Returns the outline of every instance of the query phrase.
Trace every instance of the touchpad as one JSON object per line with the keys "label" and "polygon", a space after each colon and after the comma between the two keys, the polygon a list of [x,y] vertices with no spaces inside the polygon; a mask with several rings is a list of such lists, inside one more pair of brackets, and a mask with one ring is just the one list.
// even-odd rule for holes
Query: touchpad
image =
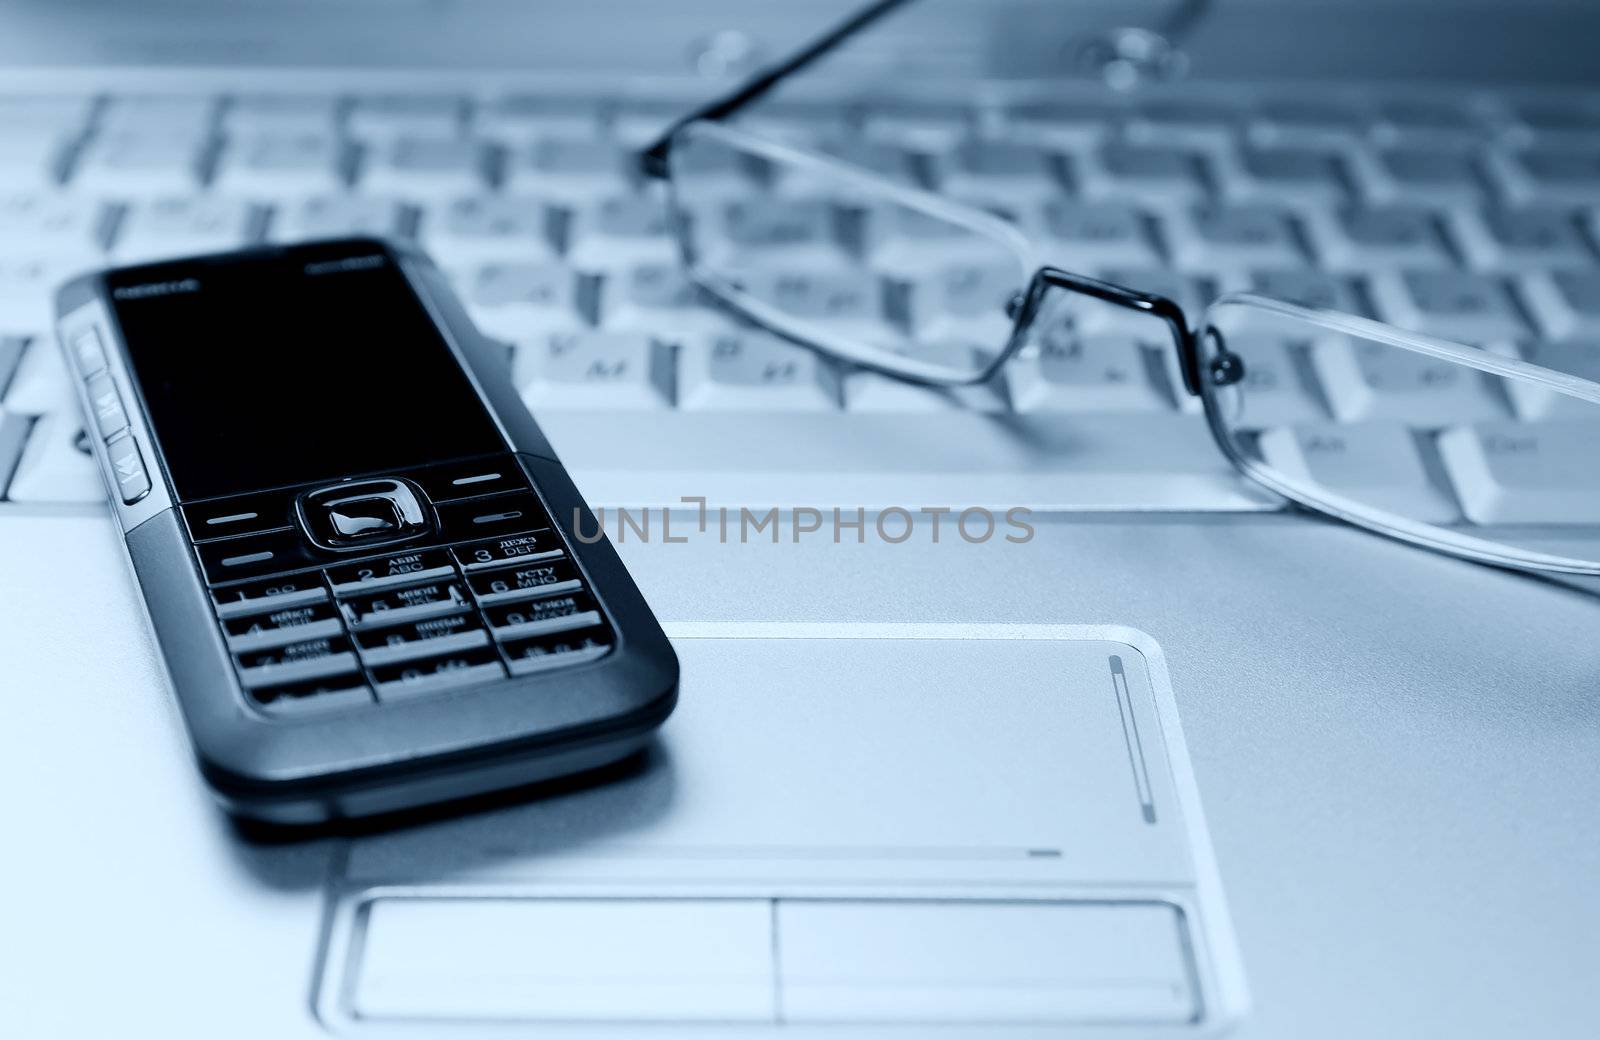
{"label": "touchpad", "polygon": [[1165,1023],[1166,1029],[1218,1024],[1242,998],[1230,933],[1159,649],[1138,632],[1058,626],[669,624],[682,664],[681,704],[638,769],[599,785],[486,812],[352,841],[335,900],[319,1010],[345,1027],[526,1022],[557,1029],[714,1023],[759,1031],[776,1025],[1049,1024]]}

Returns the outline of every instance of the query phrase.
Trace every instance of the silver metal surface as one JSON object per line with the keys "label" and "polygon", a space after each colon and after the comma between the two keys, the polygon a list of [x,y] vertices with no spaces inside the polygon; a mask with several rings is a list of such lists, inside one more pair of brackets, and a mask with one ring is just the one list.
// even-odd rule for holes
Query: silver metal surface
{"label": "silver metal surface", "polygon": [[[1600,607],[1588,594],[1444,559],[1301,518],[1078,518],[1038,521],[1038,536],[1027,545],[838,544],[624,545],[626,561],[661,617],[671,620],[875,621],[1132,625],[1162,645],[1254,998],[1240,1037],[1591,1037],[1597,1020],[1587,986],[1599,966],[1600,905],[1591,882],[1600,870],[1600,822],[1587,808],[1599,795],[1600,705],[1592,693],[1600,659],[1593,637]],[[238,836],[209,802],[185,755],[180,726],[137,617],[138,599],[119,572],[115,534],[103,519],[6,517],[0,569],[17,588],[40,590],[0,637],[13,723],[0,731],[7,789],[38,793],[8,803],[28,854],[6,859],[6,888],[58,894],[16,904],[17,949],[52,950],[75,970],[32,976],[8,1003],[35,1032],[104,1015],[104,1026],[159,1015],[174,1034],[234,1023],[234,1035],[320,1036],[307,1011],[323,886],[339,857],[337,844],[265,845]],[[266,970],[245,972],[215,950],[236,948],[243,935]],[[575,823],[574,839],[607,833],[617,819],[601,813]],[[85,1005],[79,980],[94,978],[109,997]],[[44,544],[76,547],[57,556],[37,551]]]}

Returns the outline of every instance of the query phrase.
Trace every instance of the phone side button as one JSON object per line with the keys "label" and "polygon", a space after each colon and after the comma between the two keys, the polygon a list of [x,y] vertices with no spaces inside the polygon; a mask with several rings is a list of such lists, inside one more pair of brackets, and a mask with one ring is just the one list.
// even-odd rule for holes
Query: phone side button
{"label": "phone side button", "polygon": [[107,455],[112,467],[112,474],[123,502],[130,505],[143,499],[150,491],[152,485],[137,444],[131,435],[123,433],[107,442]]}
{"label": "phone side button", "polygon": [[269,686],[325,678],[354,672],[357,667],[356,656],[347,651],[320,657],[239,669],[241,681],[247,688]]}

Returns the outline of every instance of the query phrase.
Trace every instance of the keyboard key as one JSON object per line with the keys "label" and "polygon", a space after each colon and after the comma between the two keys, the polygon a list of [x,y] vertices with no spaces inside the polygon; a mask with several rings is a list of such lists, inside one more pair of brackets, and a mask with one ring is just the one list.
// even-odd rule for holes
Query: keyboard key
{"label": "keyboard key", "polygon": [[479,195],[434,203],[424,207],[419,217],[418,234],[425,248],[445,267],[456,267],[499,262],[524,263],[555,260],[554,215],[541,199],[516,195]]}
{"label": "keyboard key", "polygon": [[1230,286],[1305,307],[1359,314],[1365,312],[1348,279],[1322,271],[1304,268],[1286,268],[1253,271],[1244,283]]}
{"label": "keyboard key", "polygon": [[634,98],[618,104],[612,114],[609,127],[611,135],[625,146],[635,150],[653,141],[670,125],[692,108],[693,102],[667,98]]}
{"label": "keyboard key", "polygon": [[219,587],[213,590],[212,595],[219,617],[231,618],[289,607],[328,601],[329,595],[319,572],[311,571],[259,581]]}
{"label": "keyboard key", "polygon": [[1218,167],[1219,187],[1224,197],[1233,202],[1248,202],[1298,207],[1307,206],[1330,206],[1344,201],[1348,194],[1341,163],[1335,154],[1327,150],[1307,147],[1273,147],[1247,146],[1225,155]]}
{"label": "keyboard key", "polygon": [[[41,336],[27,340],[4,395],[3,404],[12,413],[26,415],[60,414],[75,417],[78,413],[78,400],[60,353],[50,338]],[[14,345],[17,340],[7,340]]]}
{"label": "keyboard key", "polygon": [[1311,209],[1302,214],[1303,226],[1322,265],[1333,270],[1364,273],[1383,268],[1425,268],[1454,266],[1441,234],[1438,217],[1433,211],[1409,206],[1386,206],[1345,208],[1333,211]]}
{"label": "keyboard key", "polygon": [[1477,163],[1469,151],[1403,146],[1378,150],[1374,155],[1360,150],[1351,154],[1351,172],[1364,197],[1371,202],[1384,203],[1395,202],[1435,206],[1446,205],[1477,205],[1485,194],[1485,185]]}
{"label": "keyboard key", "polygon": [[[1600,421],[1600,406],[1520,379],[1507,379],[1504,384],[1519,417],[1530,420],[1572,419],[1593,422]],[[1600,383],[1600,339],[1548,341],[1524,343],[1514,352],[1524,360],[1561,373]]]}
{"label": "keyboard key", "polygon": [[379,666],[371,670],[380,703],[433,694],[443,690],[500,679],[506,675],[506,669],[493,649],[485,647],[457,651],[438,657]]}
{"label": "keyboard key", "polygon": [[443,580],[399,588],[392,588],[367,593],[339,601],[340,610],[352,628],[376,627],[466,612],[470,610],[470,605],[461,585],[452,581]]}
{"label": "keyboard key", "polygon": [[1530,148],[1506,151],[1492,150],[1489,159],[1490,168],[1504,195],[1513,203],[1538,206],[1593,205],[1600,204],[1600,149],[1589,148]]}
{"label": "keyboard key", "polygon": [[403,235],[406,229],[407,215],[405,208],[395,200],[354,194],[316,196],[281,210],[271,226],[270,236],[273,241],[290,242],[317,238]]}
{"label": "keyboard key", "polygon": [[1014,296],[1025,288],[1020,270],[1013,264],[985,265],[964,264],[949,266],[905,284],[901,291],[901,306],[909,333],[918,341],[963,341],[997,350],[1008,341],[1014,322],[1007,312],[1007,305]]}
{"label": "keyboard key", "polygon": [[1201,150],[1222,150],[1231,144],[1245,120],[1247,112],[1231,104],[1191,98],[1178,98],[1151,101],[1137,107],[1127,125],[1128,136],[1132,141],[1174,145]]}
{"label": "keyboard key", "polygon": [[600,136],[602,109],[599,99],[582,97],[557,97],[545,95],[510,95],[492,100],[479,106],[473,129],[480,135],[493,138],[507,145],[524,144],[540,137],[587,139]]}
{"label": "keyboard key", "polygon": [[41,189],[54,188],[60,184],[67,169],[76,144],[75,139],[64,133],[40,132],[29,135],[0,136],[0,176],[8,186],[23,189]]}
{"label": "keyboard key", "polygon": [[1600,270],[1533,272],[1523,280],[1524,297],[1541,329],[1548,338],[1557,339],[1579,337],[1600,338]]}
{"label": "keyboard key", "polygon": [[[866,262],[874,269],[890,274],[910,277],[935,272],[954,265],[971,265],[991,261],[1004,262],[1014,253],[1007,241],[924,212],[892,204],[885,204],[860,214],[859,237]],[[1020,266],[1018,261],[1010,260],[1012,266]]]}
{"label": "keyboard key", "polygon": [[542,596],[577,591],[583,587],[578,570],[569,559],[561,558],[533,561],[520,561],[506,566],[469,573],[467,580],[469,587],[480,605],[527,601]]}
{"label": "keyboard key", "polygon": [[489,607],[484,611],[497,640],[514,640],[587,628],[602,624],[602,617],[593,599],[584,592],[548,596],[523,602]]}
{"label": "keyboard key", "polygon": [[573,632],[533,637],[508,643],[504,647],[512,674],[519,676],[585,663],[599,658],[608,653],[615,638],[607,627],[596,627]]}
{"label": "keyboard key", "polygon": [[1594,255],[1583,241],[1576,222],[1567,212],[1548,209],[1510,209],[1492,208],[1487,210],[1460,209],[1451,213],[1450,226],[1470,265],[1480,270],[1513,271],[1583,267],[1595,262]]}
{"label": "keyboard key", "polygon": [[[844,375],[844,400],[847,411],[862,413],[918,413],[962,410],[986,413],[1003,413],[1010,410],[1004,373],[1000,373],[985,383],[972,386],[942,387],[921,385],[866,370],[853,370]],[[913,353],[919,359],[942,363],[950,369],[975,370],[980,360],[993,355],[993,348],[987,351],[962,343],[929,343],[917,343]]]}
{"label": "keyboard key", "polygon": [[1025,143],[989,140],[963,142],[943,157],[939,167],[939,188],[946,195],[967,201],[980,200],[1010,206],[1022,205],[1032,201],[1045,201],[1064,193],[1065,189],[1052,155],[1039,147]]}
{"label": "keyboard key", "polygon": [[1479,344],[1518,338],[1527,330],[1504,280],[1492,276],[1455,271],[1407,271],[1398,273],[1384,272],[1373,277],[1369,289],[1381,318],[1399,327],[1472,344]]}
{"label": "keyboard key", "polygon": [[866,138],[924,152],[939,152],[953,147],[967,138],[977,126],[977,114],[968,105],[934,102],[895,101],[872,103],[861,116],[861,132]]}
{"label": "keyboard key", "polygon": [[357,99],[348,116],[349,131],[355,137],[365,141],[382,142],[405,136],[440,139],[458,136],[462,130],[463,105],[461,98],[449,95],[400,94],[363,97]]}
{"label": "keyboard key", "polygon": [[109,99],[97,117],[97,131],[103,135],[134,135],[203,137],[213,132],[218,109],[217,99],[200,95],[123,95]]}
{"label": "keyboard key", "polygon": [[832,412],[841,407],[838,370],[815,352],[762,332],[750,331],[688,341],[680,348],[678,397],[681,408],[693,410]]}
{"label": "keyboard key", "polygon": [[1227,339],[1229,348],[1244,360],[1245,375],[1236,392],[1224,392],[1225,417],[1232,428],[1260,430],[1271,427],[1326,423],[1330,417],[1315,389],[1315,380],[1307,371],[1303,345],[1288,342],[1279,335],[1246,331],[1229,331]]}
{"label": "keyboard key", "polygon": [[508,154],[505,175],[505,190],[525,192],[570,202],[629,194],[635,190],[638,179],[636,154],[614,141],[544,137],[521,149],[514,149]]}
{"label": "keyboard key", "polygon": [[8,256],[5,250],[0,249],[0,328],[21,331],[49,329],[54,321],[53,307],[54,295],[58,287],[73,276],[91,271],[103,263],[99,258],[89,257],[47,256],[40,257]]}
{"label": "keyboard key", "polygon": [[1266,146],[1345,148],[1363,134],[1365,117],[1358,109],[1337,103],[1298,99],[1278,100],[1267,99],[1262,102],[1247,130],[1250,141]]}
{"label": "keyboard key", "polygon": [[29,255],[82,260],[89,264],[103,255],[112,215],[107,207],[54,194],[28,193],[0,199],[0,242],[25,243]]}
{"label": "keyboard key", "polygon": [[[914,154],[897,145],[853,138],[846,138],[820,142],[818,150],[848,166],[866,171],[903,186],[922,186],[920,163]],[[771,186],[774,191],[786,196],[805,198],[824,198],[849,204],[858,201],[859,193],[852,187],[831,174],[797,166],[787,166],[775,171]]]}
{"label": "keyboard key", "polygon": [[644,195],[623,195],[577,203],[569,210],[566,228],[566,258],[572,266],[589,272],[629,268],[645,263],[673,263],[679,260],[677,241],[665,203],[656,197]]}
{"label": "keyboard key", "polygon": [[[33,421],[31,417],[10,413],[4,407],[0,407],[0,500],[4,500],[13,474],[19,464]],[[0,345],[0,353],[5,348]]]}
{"label": "keyboard key", "polygon": [[300,597],[304,601],[284,603],[278,598],[267,604],[267,610],[251,614],[231,615],[223,619],[223,627],[230,649],[236,652],[253,651],[271,647],[280,647],[304,641],[342,635],[343,628],[334,605],[325,598]]}
{"label": "keyboard key", "polygon": [[374,702],[372,694],[359,674],[344,675],[254,688],[249,691],[251,698],[265,711],[274,715],[298,716],[372,706]]}
{"label": "keyboard key", "polygon": [[0,126],[7,127],[8,137],[77,137],[85,132],[94,108],[94,99],[89,96],[30,94],[0,97]]}
{"label": "keyboard key", "polygon": [[1499,422],[1453,428],[1438,435],[1438,450],[1468,519],[1480,524],[1524,523],[1600,525],[1600,471],[1594,464],[1594,448],[1600,441],[1600,405],[1588,405],[1590,421],[1546,422],[1527,424]]}
{"label": "keyboard key", "polygon": [[1381,142],[1464,147],[1478,143],[1485,135],[1485,128],[1479,119],[1463,107],[1454,103],[1425,100],[1396,100],[1381,105],[1373,134]]}
{"label": "keyboard key", "polygon": [[468,614],[457,615],[427,619],[389,627],[358,632],[356,638],[362,661],[370,667],[461,651],[489,645],[490,635],[476,616]]}
{"label": "keyboard key", "polygon": [[688,278],[679,263],[643,264],[608,274],[600,286],[600,324],[608,330],[658,332],[665,338],[726,331],[735,324],[734,319]]}
{"label": "keyboard key", "polygon": [[889,347],[897,344],[901,338],[888,322],[884,286],[874,277],[846,271],[815,272],[772,270],[754,270],[743,275],[740,284],[745,292],[789,319],[805,323],[826,336]]}
{"label": "keyboard key", "polygon": [[744,273],[751,269],[778,267],[789,270],[804,267],[826,270],[851,261],[838,233],[838,214],[828,202],[817,198],[733,202],[694,217],[696,228],[693,241],[703,263],[720,270]]}
{"label": "keyboard key", "polygon": [[1403,425],[1392,421],[1339,426],[1311,424],[1268,429],[1260,435],[1258,443],[1263,462],[1294,486],[1316,494],[1332,494],[1409,519],[1434,523],[1452,523],[1461,516],[1450,496],[1430,480],[1413,434]]}
{"label": "keyboard key", "polygon": [[1008,108],[1004,120],[1006,136],[1021,140],[1077,148],[1093,146],[1101,142],[1127,113],[1127,105],[1115,102],[1077,102],[1048,100],[1023,102]]}
{"label": "keyboard key", "polygon": [[492,264],[478,269],[467,278],[462,295],[475,322],[489,335],[508,340],[523,340],[550,333],[576,331],[590,324],[587,315],[593,291],[589,280],[557,262]]}
{"label": "keyboard key", "polygon": [[116,198],[176,195],[195,192],[205,180],[215,151],[215,142],[208,137],[101,133],[91,140],[79,156],[69,182],[76,190]]}
{"label": "keyboard key", "polygon": [[490,154],[483,143],[452,137],[420,137],[406,135],[372,145],[360,176],[363,190],[381,194],[426,196],[430,197],[467,195],[483,190],[487,185]]}
{"label": "keyboard key", "polygon": [[1513,130],[1520,141],[1540,146],[1570,147],[1591,144],[1600,137],[1600,111],[1576,104],[1547,104],[1535,102],[1516,106]]}
{"label": "keyboard key", "polygon": [[517,345],[512,377],[531,409],[625,410],[669,408],[672,400],[673,371],[671,349],[648,334],[623,332],[588,332],[558,335]]}
{"label": "keyboard key", "polygon": [[231,250],[257,240],[266,217],[261,210],[241,200],[208,195],[160,198],[131,204],[121,223],[113,247],[115,258],[122,264]]}
{"label": "keyboard key", "polygon": [[1506,409],[1492,389],[1490,377],[1463,365],[1434,359],[1388,345],[1331,335],[1311,345],[1311,363],[1338,420],[1345,422],[1388,420],[1421,429],[1506,417]]}
{"label": "keyboard key", "polygon": [[106,497],[105,488],[76,415],[68,412],[44,416],[35,423],[11,480],[7,495],[11,501],[37,503],[69,503],[92,504],[103,502]]}
{"label": "keyboard key", "polygon": [[1171,213],[1164,223],[1168,246],[1176,266],[1202,272],[1223,268],[1292,267],[1306,262],[1288,217],[1280,210],[1255,206],[1231,205],[1227,206],[1207,206]]}
{"label": "keyboard key", "polygon": [[[0,335],[0,401],[5,400],[7,389],[21,364],[22,358],[30,343],[29,338],[18,336]],[[98,371],[98,368],[85,364],[86,372]],[[98,367],[103,368],[103,360]]]}
{"label": "keyboard key", "polygon": [[1041,209],[1039,245],[1052,261],[1070,270],[1081,270],[1112,266],[1136,268],[1160,266],[1161,261],[1153,241],[1150,217],[1134,206],[1112,202],[1082,202],[1074,200],[1052,200]]}
{"label": "keyboard key", "polygon": [[467,572],[494,568],[521,560],[537,560],[554,558],[563,554],[562,543],[553,530],[544,529],[528,533],[519,533],[454,547],[452,551],[460,567]]}
{"label": "keyboard key", "polygon": [[1012,360],[1003,371],[1009,385],[1011,401],[1018,412],[1051,411],[1073,413],[1170,411],[1173,407],[1159,363],[1148,356],[1143,343],[1128,335],[1091,335],[1043,336],[1038,348]]}
{"label": "keyboard key", "polygon": [[442,549],[400,551],[389,556],[331,568],[325,573],[328,583],[335,593],[342,596],[426,580],[451,577],[454,573],[453,563],[446,550]]}
{"label": "keyboard key", "polygon": [[265,136],[291,140],[307,137],[326,140],[335,136],[339,128],[341,105],[334,96],[325,94],[247,94],[233,98],[223,112],[223,126],[229,135],[236,138]]}
{"label": "keyboard key", "polygon": [[349,640],[341,636],[323,636],[287,646],[236,654],[241,684],[247,688],[266,687],[278,688],[295,683],[320,681],[338,687],[349,688],[359,681],[355,655],[351,652]]}
{"label": "keyboard key", "polygon": [[764,100],[749,111],[740,113],[735,119],[737,125],[758,135],[813,150],[819,142],[845,136],[851,128],[852,117],[846,107],[834,102],[786,99]]}
{"label": "keyboard key", "polygon": [[354,149],[346,142],[329,134],[305,133],[296,134],[267,134],[235,135],[225,147],[219,159],[215,182],[217,189],[226,193],[263,198],[342,191],[349,185],[355,158]]}
{"label": "keyboard key", "polygon": [[1203,160],[1196,153],[1162,145],[1133,145],[1114,143],[1078,153],[1076,169],[1079,193],[1087,199],[1110,199],[1148,205],[1174,207],[1195,204],[1207,194]]}

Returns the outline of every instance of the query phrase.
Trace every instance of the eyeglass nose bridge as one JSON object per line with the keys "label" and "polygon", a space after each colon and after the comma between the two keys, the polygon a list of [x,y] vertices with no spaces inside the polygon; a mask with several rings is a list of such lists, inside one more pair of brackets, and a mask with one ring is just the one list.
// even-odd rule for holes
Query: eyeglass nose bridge
{"label": "eyeglass nose bridge", "polygon": [[[1018,342],[1036,317],[1046,291],[1053,286],[1160,319],[1171,332],[1185,389],[1190,396],[1201,395],[1201,377],[1198,342],[1181,307],[1169,298],[1047,266],[1039,269],[1025,290],[1014,295],[1006,302],[1006,313],[1014,322],[1014,340]],[[1243,377],[1243,361],[1221,349],[1219,336],[1219,359],[1226,353],[1238,373],[1226,386]]]}

